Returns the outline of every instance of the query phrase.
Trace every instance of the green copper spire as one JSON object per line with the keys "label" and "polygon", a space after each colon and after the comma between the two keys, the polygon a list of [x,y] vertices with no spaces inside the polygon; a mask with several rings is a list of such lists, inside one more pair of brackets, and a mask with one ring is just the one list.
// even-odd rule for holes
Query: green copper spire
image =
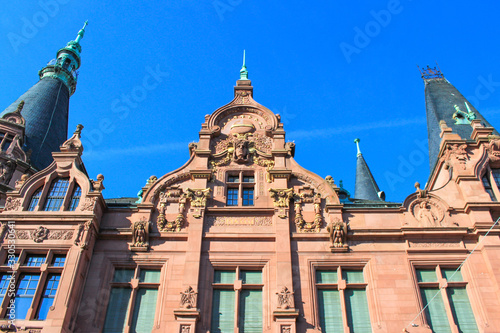
{"label": "green copper spire", "polygon": [[357,147],[357,155],[361,155],[361,153],[359,145],[360,140],[361,139],[357,138],[353,141],[356,143]]}
{"label": "green copper spire", "polygon": [[75,40],[68,42],[66,46],[58,51],[56,60],[51,62],[39,72],[40,79],[47,77],[57,78],[63,82],[67,87],[71,96],[74,92],[76,88],[77,72],[81,64],[80,54],[82,50],[80,43],[84,35],[86,26],[88,25],[88,21],[86,21],[82,29],[80,29]]}
{"label": "green copper spire", "polygon": [[245,62],[245,51],[244,49],[243,59],[243,63],[242,67],[240,71],[240,80],[248,80],[248,71]]}

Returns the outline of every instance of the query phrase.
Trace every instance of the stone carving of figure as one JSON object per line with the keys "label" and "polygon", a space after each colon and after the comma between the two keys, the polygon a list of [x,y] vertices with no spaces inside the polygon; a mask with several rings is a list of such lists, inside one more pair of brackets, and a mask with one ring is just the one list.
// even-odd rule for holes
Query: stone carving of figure
{"label": "stone carving of figure", "polygon": [[330,242],[331,242],[333,247],[347,247],[346,242],[347,228],[346,224],[342,221],[338,219],[337,221],[333,222],[332,222],[328,225],[327,230],[329,233],[330,238]]}
{"label": "stone carving of figure", "polygon": [[316,215],[321,214],[321,196],[319,193],[315,195],[314,200],[314,211]]}
{"label": "stone carving of figure", "polygon": [[15,169],[15,163],[11,161],[0,161],[0,183],[5,184],[9,184]]}
{"label": "stone carving of figure", "polygon": [[248,161],[248,141],[246,140],[239,139],[235,141],[234,158],[235,162],[244,162]]}
{"label": "stone carving of figure", "polygon": [[135,244],[144,244],[145,242],[145,231],[144,226],[143,224],[139,224],[136,229],[135,232]]}
{"label": "stone carving of figure", "polygon": [[426,201],[424,201],[420,203],[420,209],[417,216],[418,220],[422,223],[423,226],[438,226],[437,222],[438,218],[431,209],[429,205]]}

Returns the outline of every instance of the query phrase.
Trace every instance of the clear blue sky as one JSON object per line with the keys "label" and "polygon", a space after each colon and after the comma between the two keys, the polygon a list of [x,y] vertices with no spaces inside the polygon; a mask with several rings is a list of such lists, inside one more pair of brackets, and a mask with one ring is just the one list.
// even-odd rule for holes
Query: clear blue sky
{"label": "clear blue sky", "polygon": [[[85,148],[83,159],[91,179],[101,172],[105,177],[105,198],[135,196],[150,175],[160,176],[183,165],[188,158],[188,143],[198,140],[198,132],[205,116],[232,99],[234,85],[239,73],[243,49],[247,49],[247,65],[256,100],[282,116],[288,140],[296,142],[296,159],[301,165],[323,177],[331,175],[353,194],[355,177],[356,153],[354,138],[361,138],[361,149],[381,189],[385,191],[389,201],[401,201],[414,191],[415,180],[425,184],[429,174],[423,83],[416,65],[434,65],[437,60],[445,75],[495,127],[500,128],[500,27],[497,23],[500,4],[494,1],[477,2],[395,1],[323,1],[307,4],[302,1],[184,0],[137,2],[112,1],[41,0],[25,2],[3,2],[0,17],[0,109],[4,109],[36,82],[38,70],[54,57],[58,49],[74,38],[86,19],[90,20],[82,45],[82,63],[77,89],[70,102],[69,134],[79,122],[85,126],[83,133]],[[157,81],[144,82],[150,71],[160,72]]]}

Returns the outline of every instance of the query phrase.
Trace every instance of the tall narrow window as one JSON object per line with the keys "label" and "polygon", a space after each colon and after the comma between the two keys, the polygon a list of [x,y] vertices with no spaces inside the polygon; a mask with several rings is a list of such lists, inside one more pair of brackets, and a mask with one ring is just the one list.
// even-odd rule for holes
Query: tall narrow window
{"label": "tall narrow window", "polygon": [[69,186],[69,179],[65,178],[64,180],[60,178],[53,181],[50,188],[43,210],[46,211],[59,211],[62,205],[67,191]]}
{"label": "tall narrow window", "polygon": [[[416,275],[422,301],[423,307],[427,306],[424,311],[427,323],[432,328],[433,332],[439,333],[452,332],[452,327],[457,327],[459,332],[479,332],[477,326],[466,292],[466,282],[464,282],[460,271],[455,271],[455,269],[437,266],[433,268],[428,268],[416,269]],[[444,291],[440,289],[438,279],[445,279],[447,286]],[[451,309],[451,317],[447,314],[446,308]]]}
{"label": "tall narrow window", "polygon": [[42,187],[35,191],[31,198],[30,203],[28,209],[28,211],[34,211],[35,209],[38,205],[40,198],[42,190]]}
{"label": "tall narrow window", "polygon": [[69,211],[75,211],[79,204],[82,192],[80,186],[76,185],[75,186],[71,199],[70,204],[68,208]]}
{"label": "tall narrow window", "polygon": [[47,316],[48,312],[54,301],[55,296],[59,285],[60,278],[60,274],[50,274],[47,279],[45,289],[41,299],[40,307],[39,308],[37,318],[39,320],[45,320]]}
{"label": "tall narrow window", "polygon": [[[262,291],[263,286],[262,281],[262,272],[253,270],[245,270],[238,267],[234,270],[216,270],[214,273],[211,323],[211,332],[216,333],[233,333],[238,328],[239,333],[255,333],[263,331],[263,309],[262,304],[263,300]],[[236,279],[237,275],[240,278]]]}
{"label": "tall narrow window", "polygon": [[19,282],[15,296],[15,319],[26,319],[27,315],[32,303],[38,284],[40,278],[40,274],[22,274],[20,277]]}
{"label": "tall narrow window", "polygon": [[[363,277],[363,271],[359,269],[346,269],[339,267],[334,270],[316,270],[316,283],[320,324],[323,333],[327,333],[343,331],[343,318],[346,318],[351,333],[357,333],[372,332],[368,308],[366,293],[366,284]],[[346,283],[341,283],[342,279]],[[344,300],[344,306],[341,305]],[[345,307],[345,313],[342,311]]]}
{"label": "tall narrow window", "polygon": [[489,181],[487,173],[482,177],[482,182],[486,192],[488,193],[492,201],[496,201],[496,198],[493,191],[490,181]]}
{"label": "tall narrow window", "polygon": [[[158,294],[160,275],[160,270],[142,269],[117,269],[114,276],[106,316],[103,332],[123,332],[128,326],[130,316],[132,316],[132,322],[128,330],[135,333],[151,332],[153,328]],[[138,279],[138,288],[132,289],[132,279]],[[132,299],[136,300],[130,305]]]}
{"label": "tall narrow window", "polygon": [[237,206],[238,204],[238,189],[236,188],[229,188],[227,194],[227,205],[230,206]]}

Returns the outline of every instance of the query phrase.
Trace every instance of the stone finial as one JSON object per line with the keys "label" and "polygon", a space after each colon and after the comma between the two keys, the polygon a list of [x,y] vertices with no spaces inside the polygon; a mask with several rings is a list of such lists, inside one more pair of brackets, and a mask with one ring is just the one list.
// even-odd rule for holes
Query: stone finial
{"label": "stone finial", "polygon": [[25,102],[23,99],[18,105],[16,110],[13,112],[18,113],[20,114],[24,106]]}
{"label": "stone finial", "polygon": [[98,174],[97,176],[97,180],[91,180],[92,184],[94,190],[100,192],[105,188],[103,184],[104,177],[102,174]]}
{"label": "stone finial", "polygon": [[80,141],[81,136],[81,132],[84,126],[80,124],[78,124],[74,133],[72,137],[63,143],[60,148],[62,152],[77,152],[81,154],[83,151],[83,146],[81,140]]}

